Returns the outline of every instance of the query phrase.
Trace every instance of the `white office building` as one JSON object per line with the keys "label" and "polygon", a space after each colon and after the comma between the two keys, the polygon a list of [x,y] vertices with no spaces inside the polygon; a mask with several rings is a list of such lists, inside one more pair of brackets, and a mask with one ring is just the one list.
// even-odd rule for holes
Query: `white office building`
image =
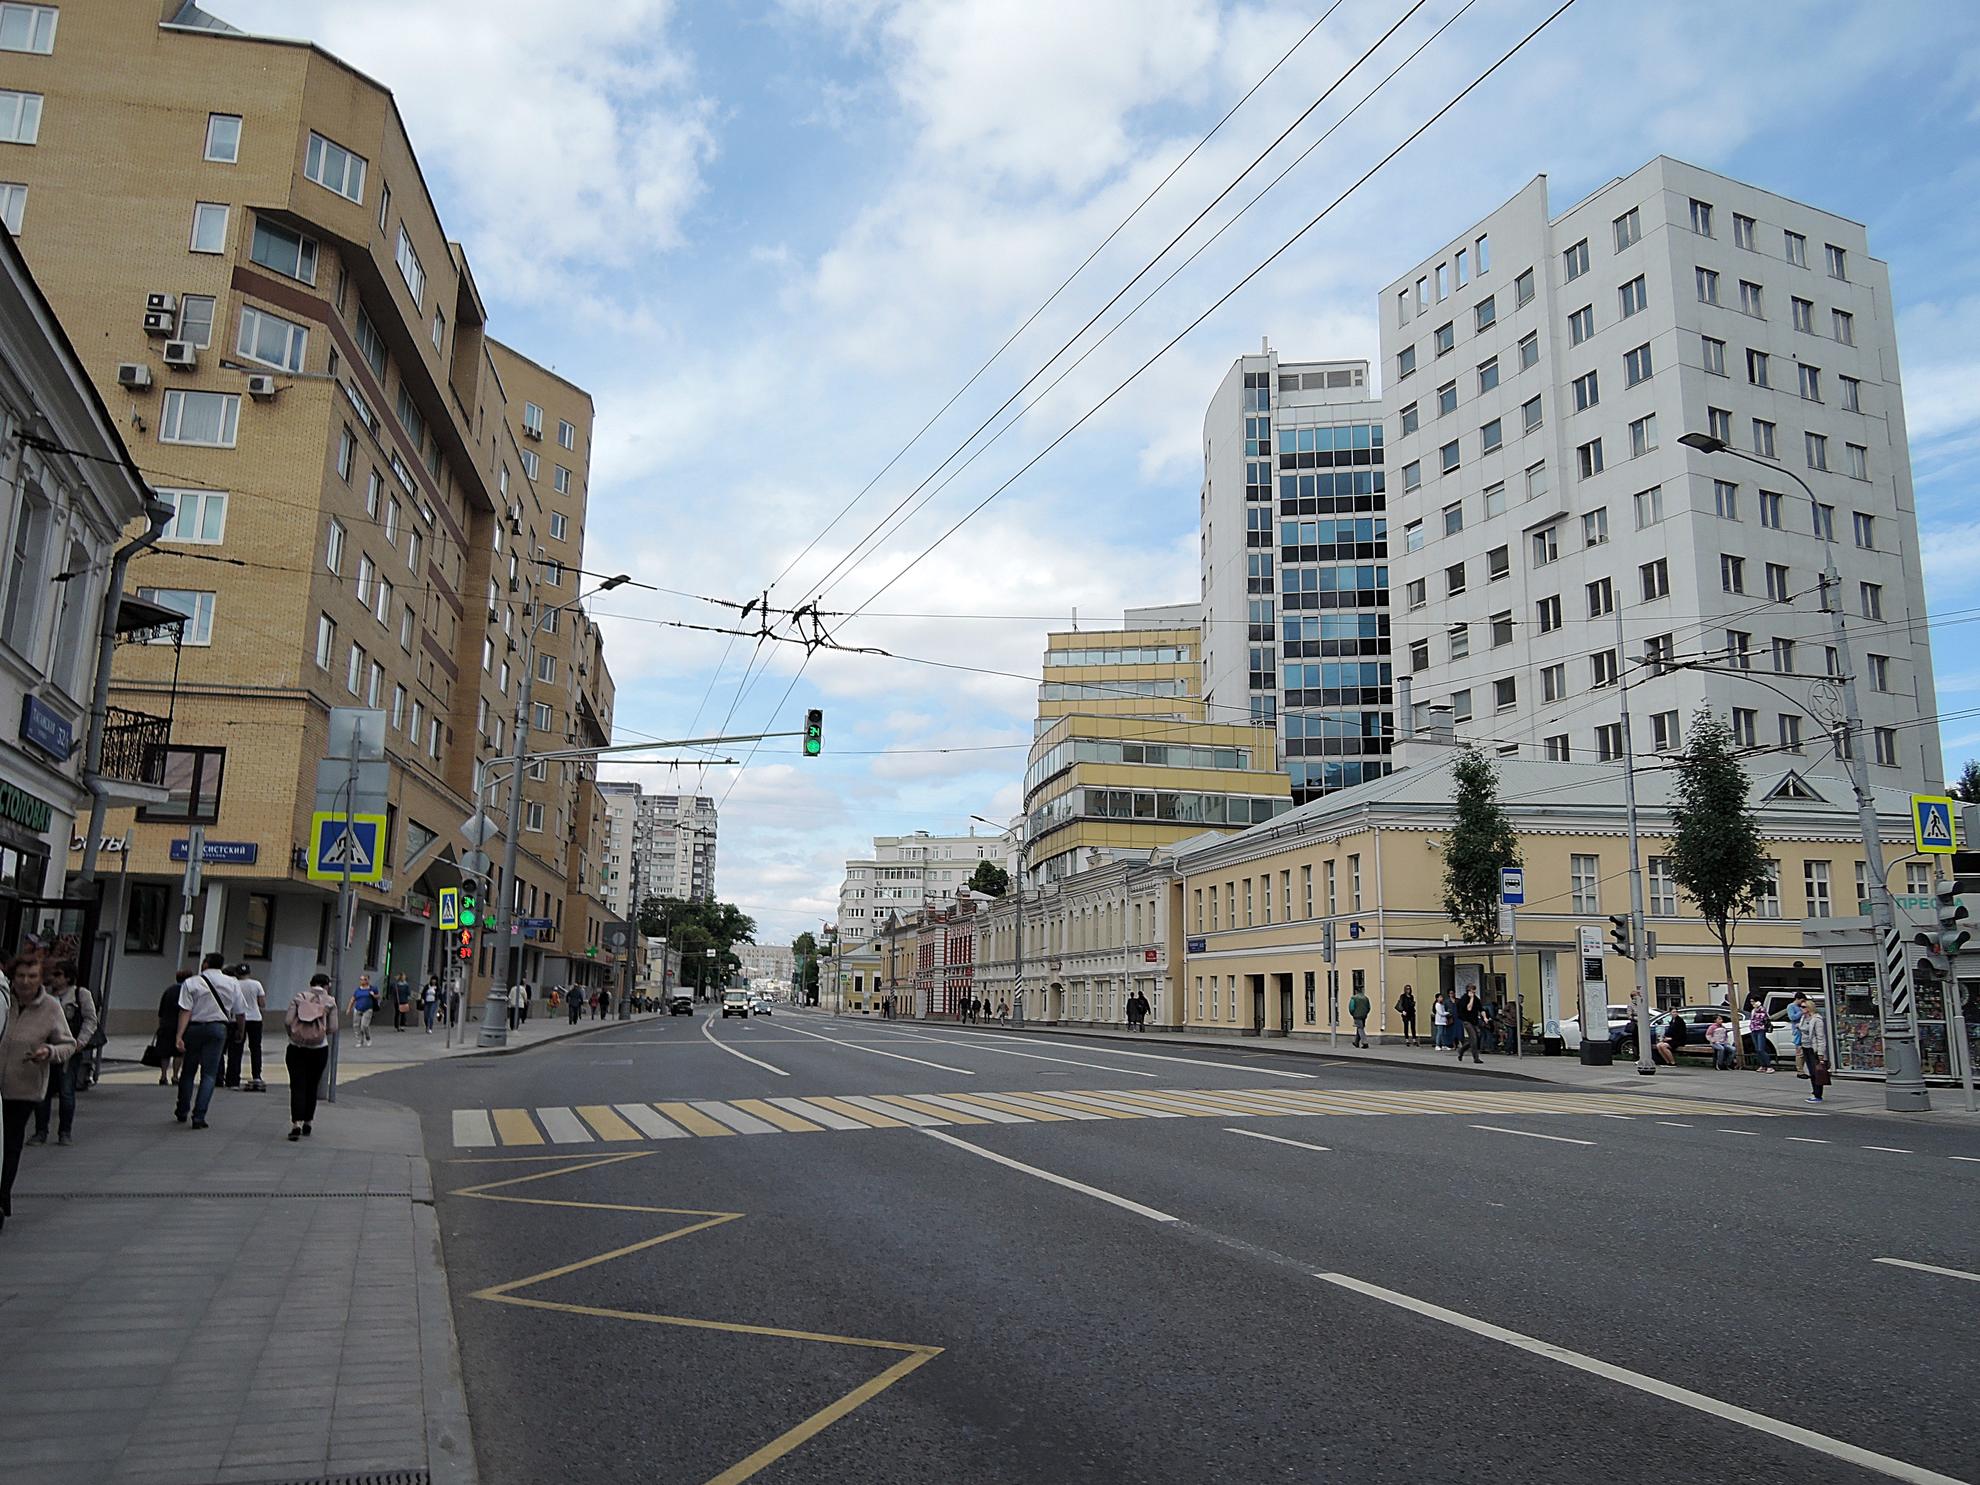
{"label": "white office building", "polygon": [[[1639,752],[1670,752],[1701,705],[1728,719],[1743,746],[1779,753],[1806,772],[1840,772],[1838,747],[1861,747],[1880,786],[1924,785],[1943,776],[1888,274],[1858,223],[1665,157],[1554,213],[1544,175],[1388,285],[1381,306],[1387,465],[1398,537],[1390,561],[1406,729],[1453,723],[1458,736],[1518,756],[1607,760],[1622,750],[1616,682],[1627,666],[1632,736]],[[1827,596],[1845,617],[1865,731],[1853,740],[1836,732],[1841,668],[1820,579],[1832,561],[1841,581]],[[1678,443],[1688,431],[1721,437],[1736,453],[1700,453]]]}
{"label": "white office building", "polygon": [[615,914],[629,917],[639,900],[648,897],[713,900],[718,827],[715,800],[702,794],[648,793],[637,783],[607,781],[598,785],[606,806],[606,841],[607,903]]}
{"label": "white office building", "polygon": [[891,912],[904,916],[930,902],[952,902],[957,891],[966,886],[980,861],[992,861],[1014,877],[1016,868],[1014,836],[989,833],[942,837],[918,830],[910,835],[874,838],[871,856],[847,861],[840,894],[839,925],[849,943],[882,927]]}
{"label": "white office building", "polygon": [[1290,775],[1295,803],[1387,773],[1393,713],[1384,439],[1381,404],[1372,399],[1365,360],[1285,362],[1268,346],[1235,362],[1212,399],[1204,421],[1204,473],[1200,496],[1200,553],[1204,672],[1208,721],[1277,723],[1281,764]]}

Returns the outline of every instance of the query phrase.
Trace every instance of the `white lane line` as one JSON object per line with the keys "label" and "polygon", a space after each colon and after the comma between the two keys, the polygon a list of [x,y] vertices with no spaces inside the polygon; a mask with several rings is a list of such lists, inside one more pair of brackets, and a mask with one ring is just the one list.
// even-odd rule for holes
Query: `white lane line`
{"label": "white lane line", "polygon": [[[1137,1058],[1211,1067],[1227,1072],[1241,1071],[1301,1080],[1312,1080],[1318,1075],[1255,1065],[1248,1062],[1241,1065],[1173,1055],[1129,1051],[1120,1048],[1096,1046],[1090,1049],[1094,1054]],[[1025,1037],[995,1036],[970,1037],[967,1039],[988,1041],[1031,1040],[1037,1034]],[[1065,1043],[1048,1043],[1061,1046]]]}
{"label": "white lane line", "polygon": [[1800,1137],[1790,1136],[1785,1138],[1791,1142],[1797,1142],[1825,1145],[1831,1142],[1827,1140],[1810,1137]]}
{"label": "white lane line", "polygon": [[701,1034],[710,1044],[735,1056],[779,1076],[790,1076],[786,1071],[740,1051],[715,1038],[712,1032],[713,1017],[700,1021]]}
{"label": "white lane line", "polygon": [[1602,1113],[1597,1116],[1609,1119],[1630,1121],[1633,1116],[1620,1114],[1608,1113]]}
{"label": "white lane line", "polygon": [[647,1104],[623,1103],[614,1106],[617,1112],[650,1138],[660,1139],[682,1137],[687,1137],[686,1132],[659,1114]]}
{"label": "white lane line", "polygon": [[1079,1192],[1156,1222],[1169,1223],[1177,1220],[1174,1216],[1132,1200],[1017,1160],[938,1130],[924,1129],[921,1133],[951,1146],[1041,1180]]}
{"label": "white lane line", "polygon": [[976,1037],[943,1037],[920,1035],[911,1038],[920,1041],[961,1047],[975,1045],[977,1050],[1035,1060],[1039,1060],[1107,1072],[1114,1075],[1128,1075],[1155,1078],[1161,1074],[1046,1055],[987,1045],[987,1039]]}
{"label": "white lane line", "polygon": [[1913,1485],[1960,1485],[1954,1478],[1655,1378],[1344,1274],[1325,1272],[1313,1275],[1320,1280],[1385,1303],[1704,1413],[1715,1420],[1734,1422],[1759,1432]]}
{"label": "white lane line", "polygon": [[1980,1163],[1980,1157],[1961,1156],[1956,1155],[1948,1157],[1953,1160],[1968,1163]]}
{"label": "white lane line", "polygon": [[1913,1151],[1904,1148],[1869,1145],[1862,1145],[1861,1149],[1886,1153],[1913,1153]]}
{"label": "white lane line", "polygon": [[1690,1124],[1676,1121],[1660,1120],[1657,1123],[1662,1126],[1688,1129],[1694,1127]]}
{"label": "white lane line", "polygon": [[1904,1268],[1937,1275],[1956,1278],[1974,1282],[1980,1282],[1980,1274],[1958,1269],[1889,1257],[1878,1257],[1871,1260],[1875,1263]]}
{"label": "white lane line", "polygon": [[594,1136],[585,1124],[568,1108],[555,1107],[551,1108],[539,1108],[535,1111],[551,1143],[586,1143],[595,1142]]}
{"label": "white lane line", "polygon": [[487,1110],[477,1109],[454,1110],[452,1115],[453,1141],[457,1148],[477,1148],[494,1147],[497,1142]]}
{"label": "white lane line", "polygon": [[872,1047],[846,1042],[809,1031],[802,1031],[803,1035],[825,1041],[829,1044],[897,1060],[901,1060],[936,1069],[961,1075],[975,1075],[973,1070],[958,1068]]}
{"label": "white lane line", "polygon": [[1020,1115],[941,1095],[923,1094],[912,1095],[918,1100],[961,1113],[1003,1124],[1030,1123],[1034,1121]]}
{"label": "white lane line", "polygon": [[858,1130],[870,1127],[839,1112],[814,1105],[796,1097],[778,1097],[765,1100],[774,1105],[835,1130]]}
{"label": "white lane line", "polygon": [[1593,1146],[1596,1142],[1505,1127],[1473,1124],[1467,1127],[1477,1130],[1501,1133],[1582,1146]]}
{"label": "white lane line", "polygon": [[719,1101],[692,1101],[689,1106],[741,1134],[766,1134],[779,1132],[776,1127],[767,1122]]}
{"label": "white lane line", "polygon": [[1716,1132],[1737,1136],[1752,1137],[1758,1137],[1758,1133],[1753,1131],[1725,1128],[1720,1128]]}
{"label": "white lane line", "polygon": [[1245,1128],[1228,1127],[1225,1132],[1317,1152],[1326,1153],[1330,1151],[1328,1147]]}
{"label": "white lane line", "polygon": [[918,1110],[876,1099],[870,1096],[844,1095],[844,1101],[915,1127],[944,1126],[951,1122],[925,1114]]}

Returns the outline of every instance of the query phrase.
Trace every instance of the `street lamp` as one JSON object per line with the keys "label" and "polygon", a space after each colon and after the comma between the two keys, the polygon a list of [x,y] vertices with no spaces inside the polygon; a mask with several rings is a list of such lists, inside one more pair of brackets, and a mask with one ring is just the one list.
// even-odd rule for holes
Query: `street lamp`
{"label": "street lamp", "polygon": [[520,942],[515,923],[516,886],[515,879],[523,807],[522,794],[529,749],[530,701],[533,687],[535,642],[554,615],[580,605],[585,598],[614,589],[630,581],[629,574],[620,573],[604,580],[589,592],[539,613],[522,649],[522,677],[518,687],[510,771],[510,805],[504,843],[501,882],[496,892],[509,898],[500,915],[504,941],[498,961],[498,981],[484,1004],[484,1019],[478,1040],[483,1047],[507,1044],[506,999],[519,967]]}
{"label": "street lamp", "polygon": [[[1012,1027],[1021,1027],[1023,1023],[1024,961],[1024,909],[1023,880],[1025,845],[1021,828],[1017,844],[1017,871],[1015,877],[1015,918],[1014,982],[1011,1006]],[[969,819],[989,826],[1002,834],[1008,832],[1008,827],[973,813]]]}
{"label": "street lamp", "polygon": [[1894,908],[1885,878],[1885,862],[1865,765],[1857,741],[1864,731],[1857,701],[1853,669],[1840,596],[1840,578],[1833,558],[1833,533],[1812,486],[1785,466],[1733,447],[1725,440],[1709,433],[1687,432],[1678,439],[1682,445],[1702,454],[1727,454],[1781,474],[1794,481],[1809,497],[1814,529],[1823,540],[1827,556],[1821,582],[1822,607],[1830,614],[1842,689],[1846,728],[1842,752],[1855,798],[1867,871],[1872,925],[1881,962],[1879,978],[1883,1008],[1887,1110],[1907,1112],[1930,1111],[1930,1094],[1923,1080],[1907,960],[1899,940]]}

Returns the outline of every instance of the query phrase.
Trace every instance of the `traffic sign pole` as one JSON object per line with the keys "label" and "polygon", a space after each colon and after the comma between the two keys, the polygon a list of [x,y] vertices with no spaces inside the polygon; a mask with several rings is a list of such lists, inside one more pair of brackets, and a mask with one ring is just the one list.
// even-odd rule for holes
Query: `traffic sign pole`
{"label": "traffic sign pole", "polygon": [[1513,1021],[1513,1036],[1516,1058],[1523,1057],[1523,1017],[1521,1007],[1519,945],[1517,921],[1518,908],[1523,904],[1523,868],[1507,866],[1500,871],[1501,897],[1508,920],[1512,960],[1510,992]]}

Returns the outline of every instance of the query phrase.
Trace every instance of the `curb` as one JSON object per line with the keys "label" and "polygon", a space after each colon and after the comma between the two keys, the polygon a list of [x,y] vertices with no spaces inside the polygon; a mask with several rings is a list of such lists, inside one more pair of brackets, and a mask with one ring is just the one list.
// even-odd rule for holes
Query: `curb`
{"label": "curb", "polygon": [[[622,1022],[617,1019],[563,1030],[551,1035],[540,1037],[524,1045],[478,1048],[456,1055],[463,1056],[494,1056],[517,1055],[564,1040],[617,1028],[641,1023],[643,1016],[634,1016]],[[455,1059],[447,1057],[431,1061],[444,1063]],[[646,1017],[656,1017],[661,1013],[646,1013]]]}
{"label": "curb", "polygon": [[[430,1163],[423,1159],[425,1196],[414,1198],[412,1211],[416,1254],[422,1390],[425,1406],[427,1473],[432,1485],[478,1485],[479,1480],[459,1348],[447,1283],[441,1231],[433,1199]],[[434,1345],[424,1343],[431,1334]]]}

